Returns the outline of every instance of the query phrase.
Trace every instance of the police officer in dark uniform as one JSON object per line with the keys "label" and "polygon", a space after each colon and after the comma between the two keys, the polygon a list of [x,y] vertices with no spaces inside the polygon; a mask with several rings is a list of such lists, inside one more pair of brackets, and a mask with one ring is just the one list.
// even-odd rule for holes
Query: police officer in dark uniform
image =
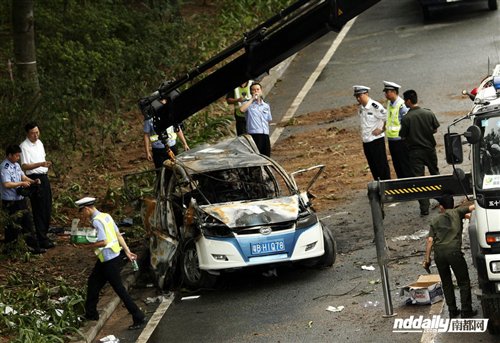
{"label": "police officer in dark uniform", "polygon": [[[436,142],[434,136],[440,125],[434,113],[430,109],[421,108],[418,104],[418,98],[417,93],[413,90],[406,90],[403,95],[405,104],[410,109],[401,121],[401,128],[399,132],[400,137],[404,140],[408,147],[410,164],[413,176],[425,176],[425,166],[431,175],[439,175],[438,161],[436,150]],[[429,214],[430,203],[429,199],[419,199],[420,209],[420,214],[424,216]]]}
{"label": "police officer in dark uniform", "polygon": [[[423,263],[423,267],[428,269],[431,262],[431,250],[434,249],[434,255],[435,261],[441,280],[445,298],[449,311],[450,318],[456,318],[460,313],[462,318],[469,318],[476,315],[477,311],[472,309],[472,304],[470,280],[467,265],[461,248],[462,244],[463,219],[469,217],[469,213],[474,209],[474,205],[458,207],[454,209],[454,201],[452,196],[444,196],[438,199],[440,206],[440,215],[434,219],[431,223],[426,245],[426,251]],[[453,270],[460,290],[461,311],[457,308],[456,301],[450,268]]]}

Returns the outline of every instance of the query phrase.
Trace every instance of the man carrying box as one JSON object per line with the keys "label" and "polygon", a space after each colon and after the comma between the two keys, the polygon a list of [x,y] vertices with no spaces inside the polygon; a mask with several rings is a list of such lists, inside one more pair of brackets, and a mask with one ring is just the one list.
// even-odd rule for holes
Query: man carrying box
{"label": "man carrying box", "polygon": [[[426,251],[423,266],[426,270],[430,267],[431,260],[430,256],[432,248],[434,248],[434,256],[436,264],[441,280],[446,303],[448,307],[450,318],[456,318],[460,313],[462,318],[467,318],[474,317],[478,312],[472,309],[472,302],[470,280],[467,265],[461,249],[463,225],[462,221],[470,212],[474,210],[474,205],[458,207],[454,209],[454,200],[452,196],[444,196],[438,199],[439,203],[440,215],[434,219],[431,223],[426,245]],[[455,274],[460,291],[461,311],[457,308],[450,267]]]}
{"label": "man carrying box", "polygon": [[145,321],[145,315],[134,302],[128,293],[123,284],[120,273],[120,252],[122,247],[130,261],[137,260],[137,255],[130,251],[118,228],[110,215],[99,211],[94,206],[96,198],[85,197],[75,202],[85,218],[89,218],[97,232],[97,242],[84,245],[94,249],[98,259],[88,279],[87,288],[87,297],[85,305],[85,318],[88,320],[98,320],[97,304],[99,299],[99,293],[108,281],[117,295],[118,295],[133,318],[133,324],[128,327],[132,330],[141,328]]}

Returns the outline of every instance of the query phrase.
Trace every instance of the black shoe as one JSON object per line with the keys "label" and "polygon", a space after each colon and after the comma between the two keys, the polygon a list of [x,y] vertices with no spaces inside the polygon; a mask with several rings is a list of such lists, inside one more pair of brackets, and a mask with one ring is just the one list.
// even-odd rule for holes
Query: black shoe
{"label": "black shoe", "polygon": [[91,315],[85,314],[85,316],[84,316],[86,320],[91,321],[95,321],[99,320],[99,315],[97,314],[93,314]]}
{"label": "black shoe", "polygon": [[478,311],[476,310],[472,310],[470,311],[462,311],[461,314],[461,318],[470,318],[475,317],[478,313]]}
{"label": "black shoe", "polygon": [[461,311],[457,309],[458,310],[449,310],[449,318],[457,318],[461,313]]}
{"label": "black shoe", "polygon": [[46,249],[35,247],[37,248],[31,248],[29,251],[33,254],[41,254],[46,253],[47,250]]}
{"label": "black shoe", "polygon": [[48,240],[49,241],[45,241],[41,243],[40,242],[40,247],[46,249],[50,249],[55,247],[55,245],[52,241]]}
{"label": "black shoe", "polygon": [[134,323],[127,328],[130,330],[136,330],[142,328],[146,323],[147,322],[145,317],[140,320],[134,321]]}

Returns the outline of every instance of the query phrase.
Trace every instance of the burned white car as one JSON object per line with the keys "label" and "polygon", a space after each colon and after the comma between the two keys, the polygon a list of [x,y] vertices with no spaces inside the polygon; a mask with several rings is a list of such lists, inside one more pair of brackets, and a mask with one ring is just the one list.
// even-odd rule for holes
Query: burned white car
{"label": "burned white car", "polygon": [[[150,204],[149,218],[145,224],[150,233],[150,262],[161,289],[176,275],[180,275],[182,285],[191,288],[210,287],[221,272],[253,266],[297,262],[301,262],[309,266],[325,267],[334,264],[336,248],[332,233],[318,219],[311,207],[306,189],[300,193],[293,175],[288,175],[282,167],[270,158],[260,155],[250,136],[239,136],[214,145],[198,147],[177,156],[175,162],[166,161],[160,175],[156,199]],[[316,175],[309,184],[308,189],[322,170],[323,165],[307,169]]]}

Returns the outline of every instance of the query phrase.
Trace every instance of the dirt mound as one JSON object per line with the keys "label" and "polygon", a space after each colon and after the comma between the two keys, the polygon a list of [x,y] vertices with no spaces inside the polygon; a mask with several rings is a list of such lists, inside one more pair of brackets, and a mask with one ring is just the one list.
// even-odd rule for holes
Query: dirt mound
{"label": "dirt mound", "polygon": [[[340,202],[348,200],[352,191],[366,188],[367,183],[371,181],[371,174],[363,152],[361,139],[357,128],[339,128],[336,123],[348,117],[356,115],[357,106],[350,106],[337,109],[333,109],[311,113],[296,118],[288,127],[293,126],[292,133],[286,137],[277,141],[272,150],[272,157],[285,167],[288,172],[320,164],[325,166],[324,172],[316,182],[310,192],[316,197],[313,201],[314,207],[317,211],[325,210],[333,207]],[[311,174],[306,174],[301,178],[297,178],[298,185],[305,186],[310,179]]]}

